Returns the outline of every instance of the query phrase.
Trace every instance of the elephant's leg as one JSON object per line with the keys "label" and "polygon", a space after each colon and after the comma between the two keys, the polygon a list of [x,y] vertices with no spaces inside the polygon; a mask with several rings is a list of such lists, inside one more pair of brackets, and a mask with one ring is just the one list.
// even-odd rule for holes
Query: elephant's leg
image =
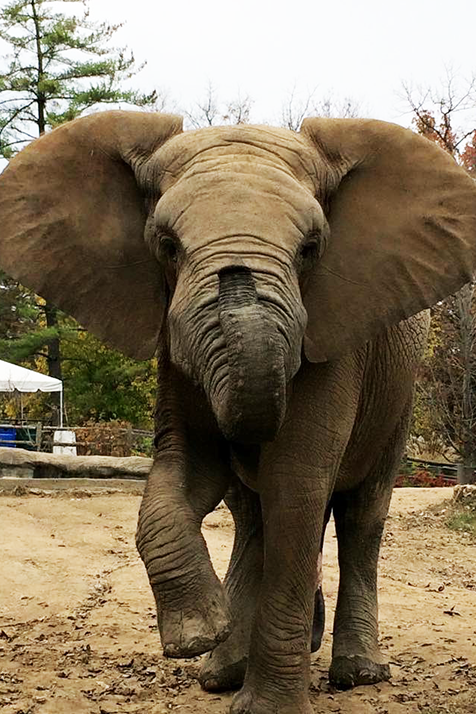
{"label": "elephant's leg", "polygon": [[335,494],[332,503],[338,541],[340,576],[338,597],[334,625],[333,655],[329,675],[331,682],[338,687],[345,688],[388,680],[390,676],[390,668],[384,661],[379,649],[378,640],[377,568],[381,539],[393,489],[395,474],[400,462],[405,440],[407,419],[407,413],[380,456],[378,461],[361,484],[350,491]]}
{"label": "elephant's leg", "polygon": [[280,496],[275,499],[265,494],[261,494],[265,527],[265,542],[266,554],[262,585],[252,633],[248,666],[243,688],[234,700],[231,711],[235,714],[312,714],[308,696],[311,637],[317,579],[317,566],[320,548],[320,531],[323,525],[324,511],[319,494],[310,492],[298,496],[283,492],[279,486]]}
{"label": "elephant's leg", "polygon": [[[156,445],[158,450],[147,484],[140,511],[137,533],[137,546],[146,567],[156,601],[160,634],[165,655],[172,657],[190,657],[209,651],[226,638],[230,631],[230,616],[225,592],[214,571],[201,530],[201,523],[206,514],[212,511],[223,498],[228,490],[231,475],[226,447],[208,415],[206,405],[202,405],[190,385],[181,386],[184,380],[174,379],[168,364],[159,360],[159,390]],[[185,423],[182,414],[185,407],[193,413],[193,405],[200,414],[199,425],[192,428]],[[195,402],[189,406],[187,400]]]}
{"label": "elephant's leg", "polygon": [[[229,486],[231,476],[227,447],[216,426],[202,394],[171,366],[166,352],[162,351],[158,360],[158,393],[156,419],[156,440],[157,454],[149,476],[140,511],[136,540],[141,557],[146,567],[157,605],[158,623],[165,656],[174,657],[190,657],[209,651],[226,638],[230,631],[230,616],[225,592],[214,571],[201,530],[202,519],[224,498]],[[193,424],[186,420],[188,413],[196,420]]]}
{"label": "elephant's leg", "polygon": [[225,500],[233,516],[235,524],[235,536],[233,549],[227,574],[224,582],[230,605],[232,621],[232,630],[230,636],[213,650],[203,664],[200,675],[200,683],[205,690],[216,691],[240,688],[243,682],[246,670],[251,629],[262,579],[263,557],[263,534],[261,509],[259,496],[236,479],[226,496]]}
{"label": "elephant's leg", "polygon": [[[225,580],[225,587],[229,598],[232,615],[232,631],[229,637],[212,651],[203,663],[200,675],[200,683],[206,691],[220,691],[241,688],[245,677],[252,624],[261,585],[263,565],[263,534],[261,509],[259,496],[238,481],[230,488],[225,500],[233,515],[235,526],[235,541],[229,567]],[[317,591],[315,595],[311,647],[311,652],[316,652],[320,648],[325,622],[325,609],[322,591],[322,549],[318,561]],[[330,510],[328,508],[325,521],[328,521]]]}
{"label": "elephant's leg", "polygon": [[178,464],[161,459],[155,463],[150,474],[140,511],[137,535],[137,546],[146,567],[156,602],[160,635],[165,655],[171,657],[191,657],[209,651],[226,638],[230,631],[230,618],[226,595],[211,563],[206,544],[201,532],[201,523],[204,516],[215,508],[226,493],[228,482],[226,478],[220,478],[204,480],[195,474],[188,478],[185,470]]}
{"label": "elephant's leg", "polygon": [[[358,385],[353,389],[352,379],[348,377],[345,391],[336,392],[334,380],[339,374],[339,366],[330,364],[312,368],[313,379],[304,379],[294,386],[293,401],[288,410],[289,415],[276,441],[263,448],[258,483],[263,514],[265,554],[262,584],[252,631],[247,672],[242,690],[236,695],[231,708],[232,714],[313,714],[309,699],[310,655],[318,565],[326,508],[340,461],[349,438],[358,401]],[[319,408],[309,399],[308,394],[320,394]],[[296,430],[296,424],[306,425],[307,429]]]}

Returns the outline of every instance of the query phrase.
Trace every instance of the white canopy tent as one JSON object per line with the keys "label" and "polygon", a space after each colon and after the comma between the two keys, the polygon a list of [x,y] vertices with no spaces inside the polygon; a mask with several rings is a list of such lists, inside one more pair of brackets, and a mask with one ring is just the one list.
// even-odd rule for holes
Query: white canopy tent
{"label": "white canopy tent", "polygon": [[0,360],[0,392],[12,392],[17,391],[21,393],[42,391],[43,392],[60,392],[60,427],[63,428],[63,386],[62,381],[7,362]]}

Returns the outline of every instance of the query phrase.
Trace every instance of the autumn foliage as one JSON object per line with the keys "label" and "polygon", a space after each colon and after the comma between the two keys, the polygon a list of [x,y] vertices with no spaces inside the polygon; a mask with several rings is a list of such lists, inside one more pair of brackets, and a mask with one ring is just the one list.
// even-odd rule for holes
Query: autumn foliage
{"label": "autumn foliage", "polygon": [[[476,281],[465,286],[456,294],[432,307],[432,323],[428,348],[417,387],[416,404],[413,427],[414,433],[423,437],[426,443],[435,444],[440,451],[450,450],[463,466],[464,478],[470,482],[474,477],[476,465]],[[461,94],[456,92],[454,78],[449,77],[444,91],[439,93],[436,100],[429,91],[417,102],[407,90],[407,98],[414,114],[413,127],[419,133],[437,144],[446,151],[471,175],[476,179],[476,130],[471,122],[475,107],[475,79]],[[466,126],[457,126],[457,119],[466,116]]]}

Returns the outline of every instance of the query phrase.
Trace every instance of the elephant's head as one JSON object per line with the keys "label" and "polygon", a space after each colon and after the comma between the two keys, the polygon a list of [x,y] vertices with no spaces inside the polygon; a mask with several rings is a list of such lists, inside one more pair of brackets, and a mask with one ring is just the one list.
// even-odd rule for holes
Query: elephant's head
{"label": "elephant's head", "polygon": [[387,326],[424,309],[470,280],[476,261],[476,190],[471,179],[439,148],[402,127],[371,120],[306,119],[300,133],[266,127],[221,127],[182,133],[179,117],[129,112],[108,112],[73,121],[36,141],[14,159],[0,179],[0,267],[69,313],[100,337],[134,357],[150,357],[160,339],[167,344],[173,362],[205,390],[223,433],[236,442],[272,440],[283,420],[287,387],[300,365],[303,344],[306,359],[317,362],[333,359],[360,345]]}

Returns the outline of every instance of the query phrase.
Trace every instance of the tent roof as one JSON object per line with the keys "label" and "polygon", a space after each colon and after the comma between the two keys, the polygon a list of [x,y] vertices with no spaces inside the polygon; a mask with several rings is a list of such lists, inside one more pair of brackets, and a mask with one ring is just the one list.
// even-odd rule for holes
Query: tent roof
{"label": "tent roof", "polygon": [[0,392],[12,392],[16,390],[20,392],[35,392],[39,391],[46,392],[55,392],[62,391],[62,381],[7,362],[0,360]]}

